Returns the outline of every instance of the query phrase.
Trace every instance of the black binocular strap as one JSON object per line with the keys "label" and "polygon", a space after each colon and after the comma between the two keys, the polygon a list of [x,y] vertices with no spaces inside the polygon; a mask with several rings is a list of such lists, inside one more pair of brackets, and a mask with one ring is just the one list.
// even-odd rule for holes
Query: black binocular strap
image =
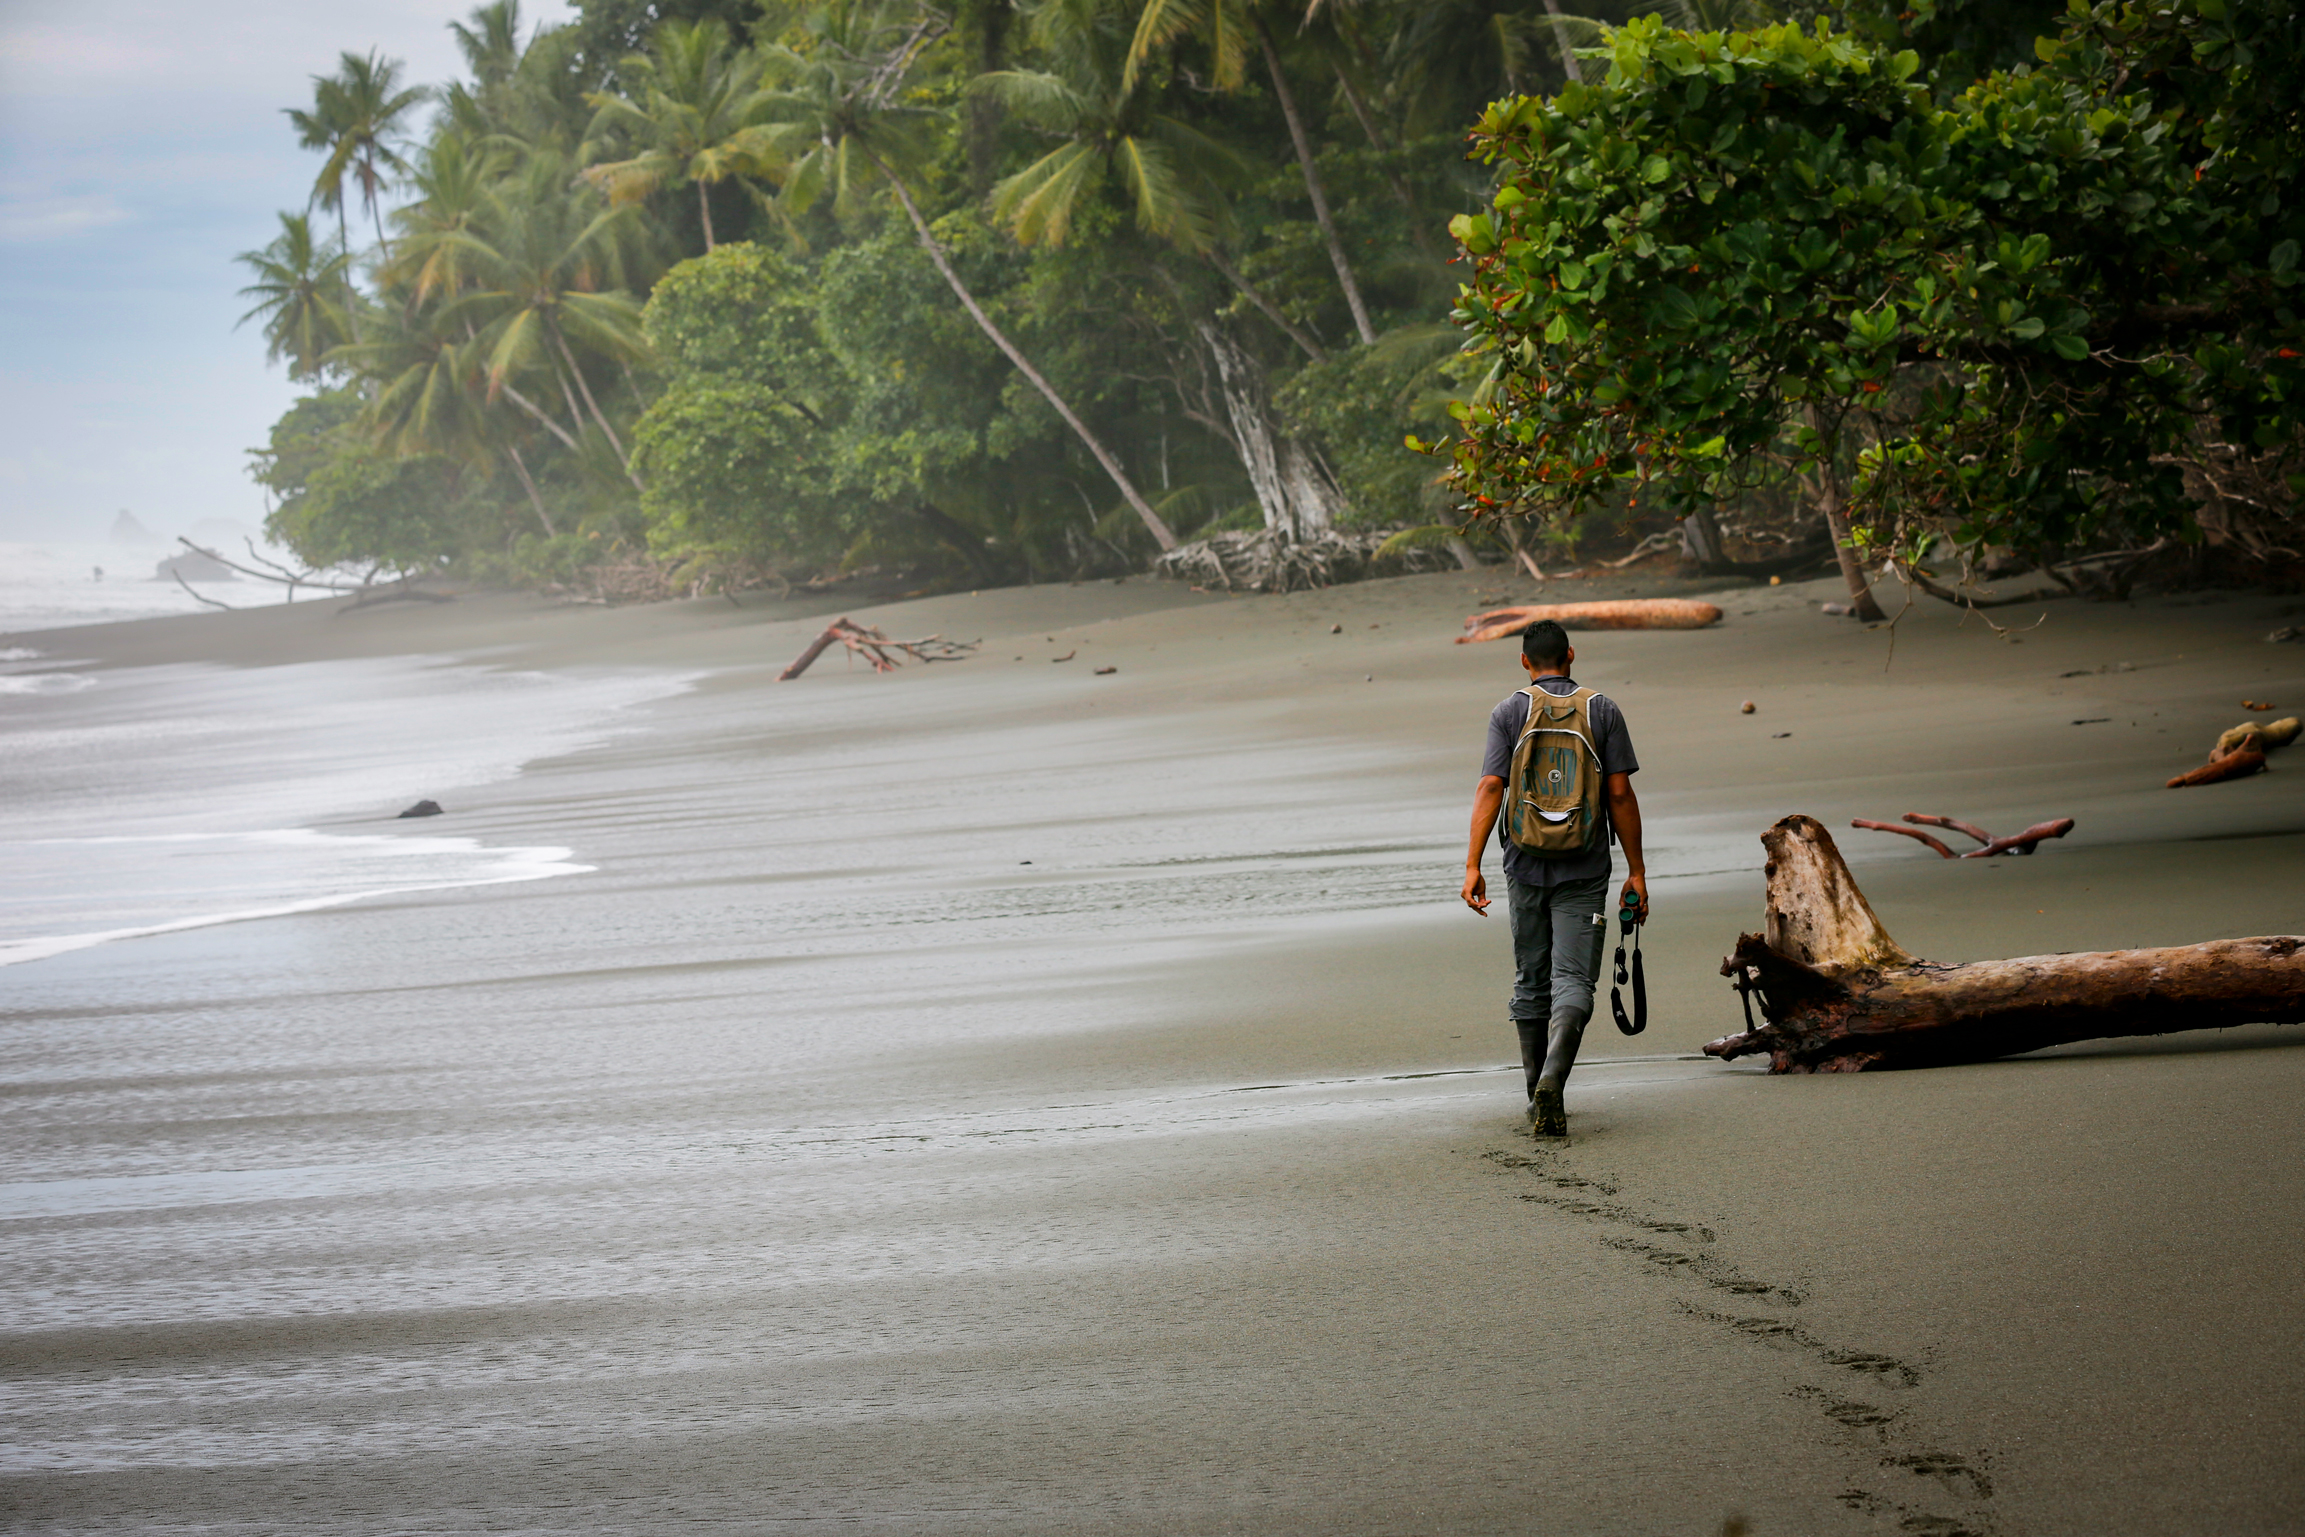
{"label": "black binocular strap", "polygon": [[[1615,950],[1613,981],[1610,998],[1614,1022],[1621,1033],[1627,1036],[1637,1035],[1646,1029],[1648,1011],[1644,967],[1640,949],[1639,922],[1622,925],[1619,944]],[[1620,991],[1628,976],[1625,940],[1629,935],[1633,947],[1630,968],[1630,978],[1634,996],[1633,1014],[1629,1020],[1623,1004]]]}

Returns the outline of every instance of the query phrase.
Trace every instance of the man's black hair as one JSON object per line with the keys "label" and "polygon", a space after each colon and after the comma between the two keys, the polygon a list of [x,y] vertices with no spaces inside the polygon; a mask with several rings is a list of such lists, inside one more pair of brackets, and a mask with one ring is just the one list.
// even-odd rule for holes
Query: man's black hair
{"label": "man's black hair", "polygon": [[1556,667],[1563,663],[1570,648],[1569,636],[1559,622],[1539,619],[1521,631],[1521,647],[1524,657],[1541,666]]}

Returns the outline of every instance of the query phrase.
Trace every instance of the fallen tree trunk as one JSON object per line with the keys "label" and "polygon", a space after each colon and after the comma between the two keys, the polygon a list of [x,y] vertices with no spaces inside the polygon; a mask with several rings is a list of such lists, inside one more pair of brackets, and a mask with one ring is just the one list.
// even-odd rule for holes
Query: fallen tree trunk
{"label": "fallen tree trunk", "polygon": [[[1776,1073],[1854,1071],[1987,1060],[2072,1041],[2305,1019],[2305,937],[2269,936],[2157,949],[2064,954],[1947,965],[1916,959],[1890,937],[1861,893],[1826,829],[1810,817],[1785,817],[1761,837],[1768,854],[1765,931],[1741,936],[1722,969],[1746,1000],[1748,1029],[1705,1045],[1705,1053],[1724,1059],[1766,1053]],[[1758,996],[1764,1022],[1754,1026],[1749,1011]]]}
{"label": "fallen tree trunk", "polygon": [[1459,644],[1517,636],[1532,623],[1550,619],[1568,629],[1698,629],[1719,622],[1723,612],[1713,604],[1687,599],[1629,599],[1504,607],[1467,617]]}

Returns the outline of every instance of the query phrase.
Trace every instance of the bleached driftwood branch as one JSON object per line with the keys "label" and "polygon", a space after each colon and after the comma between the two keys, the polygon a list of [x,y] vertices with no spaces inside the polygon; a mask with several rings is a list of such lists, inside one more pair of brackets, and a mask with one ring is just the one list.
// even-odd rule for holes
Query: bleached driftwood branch
{"label": "bleached driftwood branch", "polygon": [[[195,553],[244,576],[288,588],[291,601],[299,585],[355,598],[341,613],[392,601],[453,602],[452,595],[426,591],[415,585],[424,579],[423,574],[405,575],[381,584],[375,580],[376,568],[360,581],[331,580],[315,569],[293,572],[256,554],[251,541],[250,557],[269,569],[258,569],[225,557],[215,549],[199,545],[181,535],[178,542]],[[194,597],[220,608],[233,607],[193,592]],[[172,572],[186,588],[181,574]]]}

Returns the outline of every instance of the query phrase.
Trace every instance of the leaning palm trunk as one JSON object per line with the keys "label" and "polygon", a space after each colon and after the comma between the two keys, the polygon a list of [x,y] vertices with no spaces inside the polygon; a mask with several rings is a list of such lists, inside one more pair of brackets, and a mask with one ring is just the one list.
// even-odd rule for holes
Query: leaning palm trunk
{"label": "leaning palm trunk", "polygon": [[534,481],[517,446],[508,444],[507,450],[518,479],[522,484],[547,537],[556,537],[557,531]]}
{"label": "leaning palm trunk", "polygon": [[1289,320],[1276,304],[1219,251],[1211,250],[1206,257],[1210,265],[1280,329],[1313,361],[1324,361],[1327,355],[1315,338]]}
{"label": "leaning palm trunk", "polygon": [[498,388],[521,409],[551,433],[565,446],[574,452],[580,447],[578,438],[563,427],[539,406],[507,381],[499,384]]}
{"label": "leaning palm trunk", "polygon": [[637,490],[646,490],[640,477],[634,470],[623,444],[599,406],[586,377],[557,326],[548,322],[546,329],[561,354],[594,421],[602,430],[630,481]]}
{"label": "leaning palm trunk", "polygon": [[1364,344],[1375,344],[1376,335],[1360,290],[1332,216],[1308,138],[1274,46],[1261,18],[1255,22],[1258,38],[1307,188],[1314,215],[1325,241],[1359,337]]}
{"label": "leaning palm trunk", "polygon": [[1380,127],[1347,70],[1339,64],[1336,74],[1347,104],[1378,155],[1380,168],[1393,195],[1408,217],[1409,230],[1420,251],[1435,263],[1445,263],[1448,259],[1435,240],[1430,221],[1426,219],[1411,189],[1396,167],[1398,147]]}
{"label": "leaning palm trunk", "polygon": [[1545,0],[1545,7],[1550,16],[1566,79],[1572,82],[1581,82],[1581,74],[1568,21],[1557,0]]}
{"label": "leaning palm trunk", "polygon": [[1196,332],[1213,360],[1236,451],[1256,496],[1267,527],[1291,539],[1312,539],[1330,530],[1350,507],[1324,465],[1301,440],[1275,431],[1261,367],[1214,321],[1196,321]]}
{"label": "leaning palm trunk", "polygon": [[1075,413],[1017,347],[986,314],[958,274],[903,181],[872,149],[859,146],[869,162],[888,180],[928,256],[978,326],[1039,391],[1095,457],[1164,552],[1177,547],[1177,537],[1132,482],[1114,454]]}

